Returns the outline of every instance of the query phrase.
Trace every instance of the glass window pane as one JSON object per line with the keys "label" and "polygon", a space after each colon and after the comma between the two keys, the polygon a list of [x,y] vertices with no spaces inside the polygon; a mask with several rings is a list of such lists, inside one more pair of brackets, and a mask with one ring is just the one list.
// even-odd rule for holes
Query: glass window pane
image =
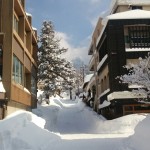
{"label": "glass window pane", "polygon": [[12,76],[14,81],[17,83],[24,85],[23,84],[23,66],[19,60],[16,56],[13,56],[13,76]]}

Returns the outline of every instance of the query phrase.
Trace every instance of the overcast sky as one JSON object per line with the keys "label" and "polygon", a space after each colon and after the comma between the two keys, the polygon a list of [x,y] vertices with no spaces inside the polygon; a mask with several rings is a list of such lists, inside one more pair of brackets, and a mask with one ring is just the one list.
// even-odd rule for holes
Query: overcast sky
{"label": "overcast sky", "polygon": [[109,8],[110,2],[112,0],[41,0],[26,0],[26,10],[27,12],[32,14],[33,19],[32,23],[35,28],[37,28],[39,34],[42,24],[43,20],[49,20],[53,22],[55,29],[55,30],[61,39],[61,44],[66,48],[68,48],[68,51],[66,55],[67,58],[72,59],[78,57],[82,59],[86,63],[88,63],[89,59],[88,54],[88,50],[90,43],[90,39],[96,23],[99,16],[103,15]]}

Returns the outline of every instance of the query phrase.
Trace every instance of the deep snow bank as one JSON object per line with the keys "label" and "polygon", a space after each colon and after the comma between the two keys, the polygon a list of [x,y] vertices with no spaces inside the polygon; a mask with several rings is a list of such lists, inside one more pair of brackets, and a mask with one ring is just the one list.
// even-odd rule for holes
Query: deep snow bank
{"label": "deep snow bank", "polygon": [[144,119],[140,122],[139,123],[136,127],[135,129],[135,133],[126,141],[126,146],[130,148],[132,150],[132,149],[135,150],[149,150],[150,148],[149,144],[150,134],[150,115],[146,115],[145,118],[146,119]]}
{"label": "deep snow bank", "polygon": [[[149,150],[149,146],[150,132],[149,128],[150,122],[150,115],[142,114],[139,115],[137,114],[125,116],[114,120],[106,120],[99,115],[98,115],[91,109],[85,106],[85,104],[80,100],[72,101],[66,100],[62,100],[58,98],[51,99],[50,105],[39,106],[34,112],[38,115],[35,115],[32,113],[21,111],[13,114],[0,122],[0,150],[51,150],[49,149],[58,150],[63,149],[70,150],[68,149],[76,150],[80,150],[86,148],[86,150],[100,150],[98,149],[107,150]],[[69,110],[72,114],[75,113],[79,115],[83,115],[83,121],[87,121],[82,128],[89,130],[88,134],[83,136],[88,136],[88,138],[83,138],[81,134],[73,134],[77,138],[72,138],[72,134],[68,135],[68,140],[62,138],[62,135],[54,134],[56,124],[58,120],[58,114],[64,110],[64,111]],[[132,136],[125,138],[124,133]],[[81,119],[76,122],[83,123]],[[92,137],[95,135],[96,139]],[[67,119],[66,117],[61,119]],[[67,129],[67,123],[66,126]]]}
{"label": "deep snow bank", "polygon": [[44,150],[44,146],[48,145],[47,144],[47,140],[49,140],[49,143],[59,139],[59,137],[58,136],[43,129],[45,124],[45,120],[31,113],[26,112],[22,111],[18,111],[20,112],[15,113],[7,118],[1,121],[0,122],[0,150],[42,150],[40,149]]}

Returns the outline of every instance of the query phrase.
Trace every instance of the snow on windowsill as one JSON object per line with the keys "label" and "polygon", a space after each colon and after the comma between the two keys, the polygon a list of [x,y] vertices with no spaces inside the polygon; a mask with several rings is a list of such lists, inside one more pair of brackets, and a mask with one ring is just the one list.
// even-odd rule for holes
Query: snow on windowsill
{"label": "snow on windowsill", "polygon": [[108,89],[106,90],[102,93],[99,95],[98,99],[101,98],[101,97],[111,91],[109,90],[111,89]]}
{"label": "snow on windowsill", "polygon": [[32,17],[32,15],[31,14],[26,12],[26,15]]}
{"label": "snow on windowsill", "polygon": [[143,51],[150,51],[150,48],[126,48],[125,50],[126,52],[130,52]]}
{"label": "snow on windowsill", "polygon": [[129,85],[128,88],[143,88],[143,86],[132,84],[133,85]]}
{"label": "snow on windowsill", "polygon": [[33,27],[31,28],[36,31],[37,31],[37,28]]}
{"label": "snow on windowsill", "polygon": [[110,105],[111,103],[105,100],[102,104],[99,104],[98,108],[101,109],[106,107]]}

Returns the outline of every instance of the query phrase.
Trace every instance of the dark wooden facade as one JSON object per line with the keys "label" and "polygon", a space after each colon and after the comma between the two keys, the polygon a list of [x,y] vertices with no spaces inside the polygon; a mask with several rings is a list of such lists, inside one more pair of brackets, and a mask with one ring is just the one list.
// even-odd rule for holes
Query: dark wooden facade
{"label": "dark wooden facade", "polygon": [[[126,47],[125,43],[126,39],[124,31],[125,26],[135,26],[133,27],[140,26],[146,26],[148,29],[150,26],[150,19],[130,19],[126,20],[124,19],[122,20],[109,20],[104,31],[102,36],[97,46],[97,49],[99,53],[99,62],[106,54],[108,55],[107,60],[106,60],[98,71],[98,74],[101,74],[103,69],[106,65],[108,65],[109,75],[109,87],[110,91],[106,94],[101,97],[100,98],[100,105],[105,100],[107,100],[107,96],[112,93],[114,92],[121,91],[126,91],[126,90],[130,91],[132,89],[128,89],[128,85],[119,83],[119,81],[115,78],[118,76],[122,75],[126,73],[126,70],[122,66],[126,65],[127,59],[137,59],[140,57],[144,58],[147,54],[149,52],[144,50],[146,49],[143,49],[143,51],[135,51],[137,50],[130,52],[126,51]],[[150,107],[148,104],[145,108],[145,105],[137,102],[135,99],[131,98],[129,99],[114,99],[110,101],[111,105],[107,107],[100,110],[101,115],[102,114],[109,119],[115,118],[124,115],[131,113],[142,112],[150,112]],[[132,46],[136,46],[134,48],[145,48],[146,44],[146,48],[150,48],[149,41],[146,41],[147,43],[143,45],[143,47],[139,44],[139,46],[136,44]],[[150,41],[150,34],[148,33],[147,34],[147,38],[148,36]],[[132,45],[130,41],[129,46]],[[148,30],[145,31],[149,32]],[[139,33],[142,34],[142,32]]]}

